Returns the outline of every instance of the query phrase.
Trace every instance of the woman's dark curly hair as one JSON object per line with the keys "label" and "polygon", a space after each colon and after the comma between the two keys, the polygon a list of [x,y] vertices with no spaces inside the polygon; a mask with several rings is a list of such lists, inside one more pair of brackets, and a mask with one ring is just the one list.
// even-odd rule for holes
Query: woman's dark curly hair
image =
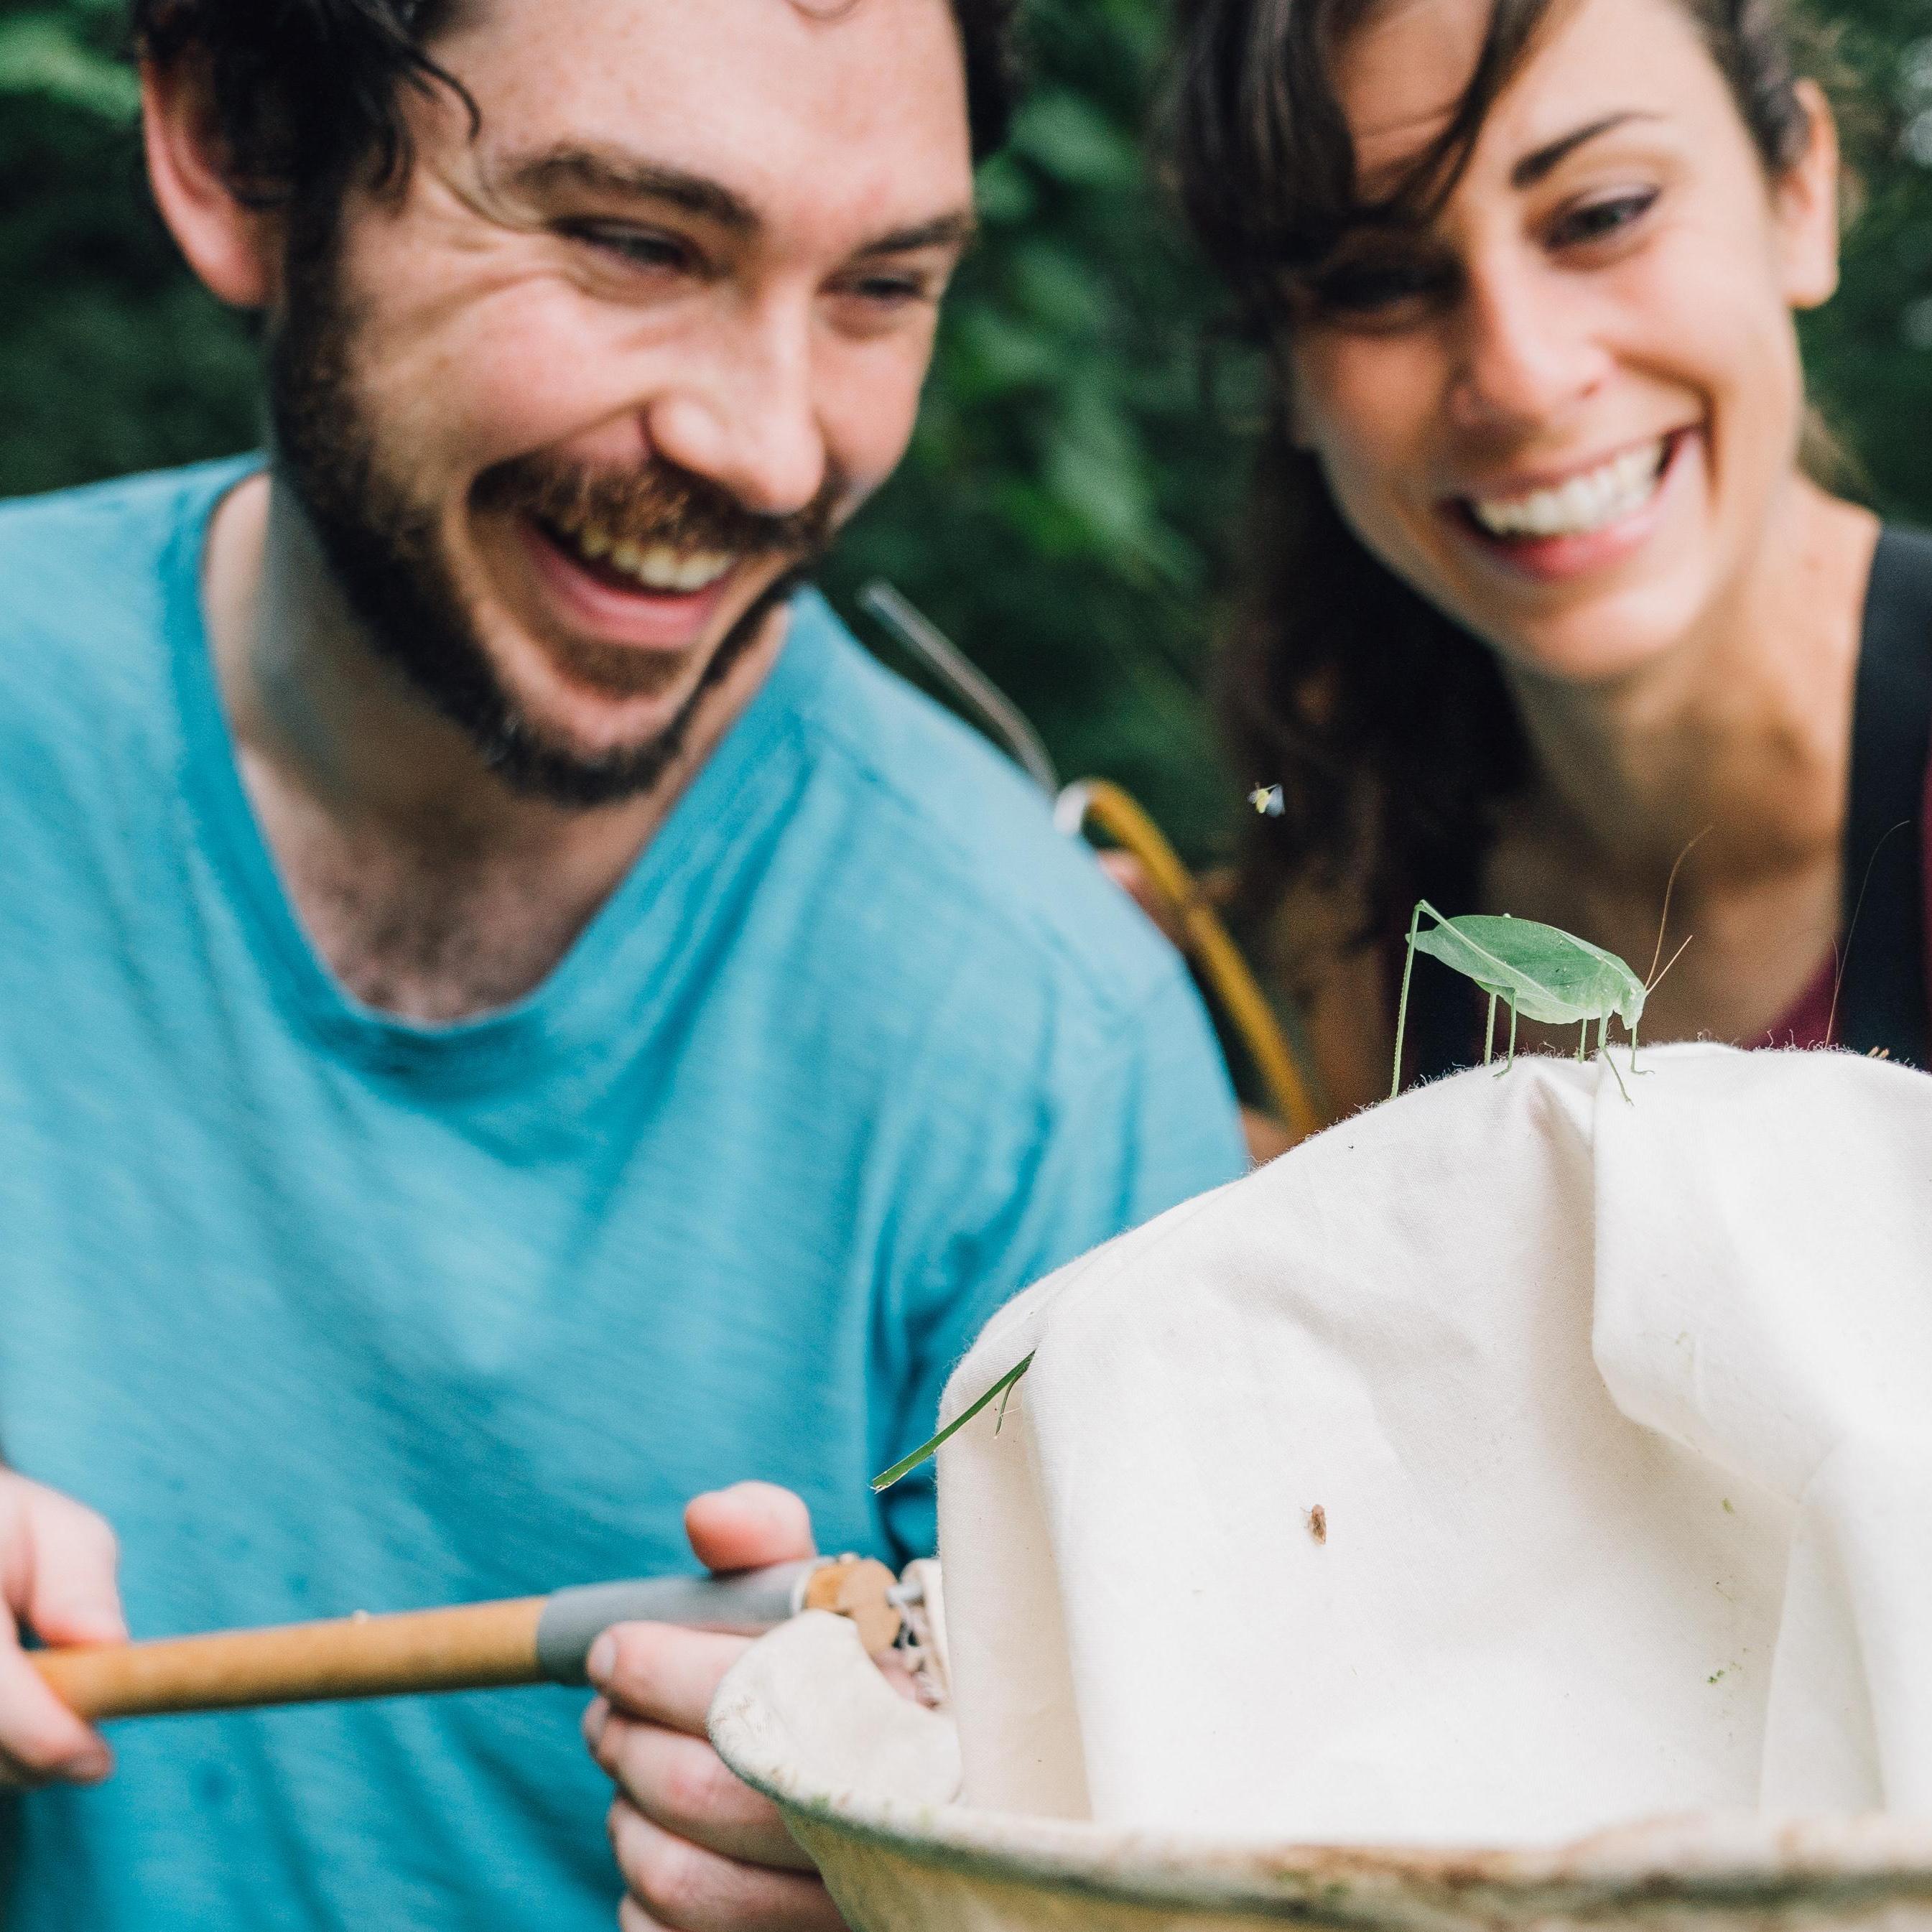
{"label": "woman's dark curly hair", "polygon": [[[1360,916],[1360,941],[1400,930],[1418,892],[1472,882],[1500,806],[1528,776],[1528,748],[1494,657],[1369,553],[1340,515],[1316,458],[1290,445],[1280,395],[1254,479],[1246,594],[1217,666],[1219,709],[1243,772],[1282,787],[1284,814],[1250,829],[1238,906],[1250,926],[1263,922],[1294,886],[1340,898]],[[1450,123],[1385,201],[1358,198],[1352,142],[1333,80],[1334,53],[1378,0],[1178,0],[1182,36],[1169,131],[1177,184],[1190,224],[1234,295],[1243,331],[1280,351],[1289,326],[1284,295],[1362,227],[1425,222],[1454,187],[1494,101],[1526,59],[1556,0],[1496,0],[1477,68]],[[1770,176],[1781,176],[1799,157],[1810,128],[1799,81],[1802,34],[1780,0],[1678,0],[1699,27]],[[1819,419],[1808,428],[1807,466],[1830,478],[1846,467]]]}
{"label": "woman's dark curly hair", "polygon": [[[209,63],[219,128],[236,189],[264,205],[326,203],[360,174],[379,190],[405,183],[413,159],[400,98],[403,89],[450,91],[476,116],[475,105],[430,51],[436,39],[473,0],[133,0],[133,32],[141,56],[163,65],[190,56]],[[993,152],[1004,142],[1015,101],[1011,21],[1017,0],[952,0],[962,41],[975,159]],[[792,0],[822,11],[841,11],[863,0]]]}

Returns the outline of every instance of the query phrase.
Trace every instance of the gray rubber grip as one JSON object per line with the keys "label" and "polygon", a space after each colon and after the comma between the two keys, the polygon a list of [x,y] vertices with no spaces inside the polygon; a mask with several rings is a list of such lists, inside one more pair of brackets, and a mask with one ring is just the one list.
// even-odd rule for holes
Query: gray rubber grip
{"label": "gray rubber grip", "polygon": [[706,1630],[757,1635],[790,1619],[799,1607],[806,1580],[821,1567],[820,1559],[812,1559],[724,1576],[667,1578],[576,1588],[556,1592],[548,1600],[538,1625],[537,1646],[539,1664],[548,1677],[558,1683],[578,1686],[586,1682],[585,1660],[598,1636],[615,1624],[633,1622],[666,1623]]}

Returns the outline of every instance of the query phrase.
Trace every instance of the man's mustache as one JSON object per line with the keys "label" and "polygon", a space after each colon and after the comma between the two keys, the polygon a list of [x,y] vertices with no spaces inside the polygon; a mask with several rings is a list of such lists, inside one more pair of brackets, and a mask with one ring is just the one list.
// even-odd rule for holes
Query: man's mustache
{"label": "man's mustache", "polygon": [[815,556],[829,544],[845,491],[844,480],[830,467],[816,497],[802,510],[777,518],[750,510],[722,486],[661,461],[639,472],[600,472],[533,454],[512,460],[484,473],[474,489],[476,506],[488,512],[524,514],[572,534],[595,524],[616,542],[740,556]]}

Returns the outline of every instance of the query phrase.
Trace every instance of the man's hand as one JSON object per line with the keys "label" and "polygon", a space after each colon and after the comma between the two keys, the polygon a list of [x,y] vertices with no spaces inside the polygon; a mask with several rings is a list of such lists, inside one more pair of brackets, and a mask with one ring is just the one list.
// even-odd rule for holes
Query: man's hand
{"label": "man's hand", "polygon": [[[608,1824],[628,1892],[619,1922],[631,1932],[842,1932],[844,1922],[808,1859],[788,1834],[776,1808],[733,1777],[707,1742],[705,1718],[717,1684],[748,1646],[748,1640],[649,1624],[620,1626],[599,1638],[589,1658],[589,1675],[602,1694],[586,1710],[584,1729],[594,1756],[619,1787]],[[728,1571],[800,1559],[815,1553],[808,1514],[800,1498],[767,1484],[748,1484],[694,1500],[686,1510],[686,1526],[694,1554],[712,1570]]]}
{"label": "man's hand", "polygon": [[125,1641],[127,1636],[116,1583],[117,1549],[113,1532],[100,1517],[70,1499],[0,1468],[0,1787],[17,1789],[52,1781],[97,1784],[112,1772],[112,1755],[101,1737],[56,1697],[26,1660],[18,1634],[22,1623],[46,1642],[58,1645]]}

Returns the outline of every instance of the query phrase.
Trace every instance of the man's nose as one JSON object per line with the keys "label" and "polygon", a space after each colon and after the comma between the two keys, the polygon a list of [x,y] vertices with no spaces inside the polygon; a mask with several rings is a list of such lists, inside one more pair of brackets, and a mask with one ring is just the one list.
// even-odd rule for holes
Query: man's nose
{"label": "man's nose", "polygon": [[811,318],[774,302],[720,319],[709,332],[698,364],[657,396],[646,413],[652,447],[668,461],[724,488],[748,511],[773,517],[796,514],[812,505],[825,482],[829,459],[814,390]]}
{"label": "man's nose", "polygon": [[1541,263],[1510,262],[1489,265],[1471,272],[1454,322],[1455,351],[1448,414],[1456,428],[1474,430],[1523,430],[1558,422],[1601,382],[1610,363],[1580,289],[1564,284],[1561,272]]}

